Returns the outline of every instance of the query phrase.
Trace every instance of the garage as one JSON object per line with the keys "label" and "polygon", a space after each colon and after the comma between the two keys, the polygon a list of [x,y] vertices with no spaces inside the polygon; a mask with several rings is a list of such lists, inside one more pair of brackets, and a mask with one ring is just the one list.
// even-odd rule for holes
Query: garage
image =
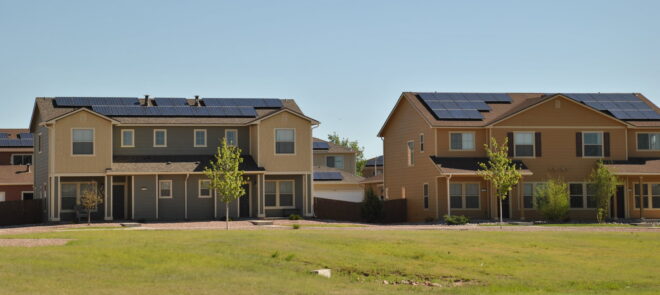
{"label": "garage", "polygon": [[364,190],[360,188],[358,189],[320,189],[314,191],[314,197],[320,198],[336,200],[354,202],[362,202],[364,195]]}

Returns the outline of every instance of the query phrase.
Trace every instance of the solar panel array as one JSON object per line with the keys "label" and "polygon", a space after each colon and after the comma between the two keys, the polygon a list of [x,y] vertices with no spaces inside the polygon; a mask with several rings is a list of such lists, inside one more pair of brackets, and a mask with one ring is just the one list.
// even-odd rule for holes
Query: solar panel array
{"label": "solar panel array", "polygon": [[284,107],[280,99],[266,98],[268,99],[246,98],[204,98],[203,101],[206,106],[223,106],[227,107],[232,106],[247,106],[255,108],[279,108]]}
{"label": "solar panel array", "polygon": [[326,142],[313,142],[313,149],[316,150],[329,150],[329,144]]}
{"label": "solar panel array", "polygon": [[18,136],[20,139],[32,139],[33,137],[34,136],[30,133],[19,133]]}
{"label": "solar panel array", "polygon": [[0,147],[32,147],[33,145],[33,140],[32,138],[26,139],[14,139],[0,138]]}
{"label": "solar panel array", "polygon": [[418,96],[421,101],[434,115],[439,120],[482,120],[483,116],[480,112],[486,112],[492,109],[487,103],[510,103],[511,99],[507,94],[501,93],[418,93]]}
{"label": "solar panel array", "polygon": [[148,107],[144,106],[115,106],[93,105],[92,110],[106,116],[145,117],[256,117],[256,110],[252,107],[205,107],[183,106],[152,106]]}
{"label": "solar panel array", "polygon": [[5,138],[9,138],[9,134],[7,133],[0,133],[0,139]]}
{"label": "solar panel array", "polygon": [[139,105],[139,101],[138,98],[130,97],[55,97],[55,105],[59,107],[90,107],[94,105]]}
{"label": "solar panel array", "polygon": [[314,172],[314,180],[317,181],[339,181],[343,180],[341,173],[337,172]]}
{"label": "solar panel array", "polygon": [[660,115],[643,101],[635,95],[631,93],[565,93],[566,96],[599,110],[608,112],[618,119],[625,120],[660,120]]}
{"label": "solar panel array", "polygon": [[154,98],[154,100],[157,106],[188,106],[187,99],[185,98]]}

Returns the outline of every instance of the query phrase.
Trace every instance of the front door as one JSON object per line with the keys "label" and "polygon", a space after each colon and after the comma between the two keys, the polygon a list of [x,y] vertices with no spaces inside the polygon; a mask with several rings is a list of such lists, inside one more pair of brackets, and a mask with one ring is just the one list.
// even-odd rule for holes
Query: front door
{"label": "front door", "polygon": [[511,196],[508,196],[506,199],[502,200],[502,215],[503,219],[509,219],[510,217],[510,202]]}
{"label": "front door", "polygon": [[241,218],[245,218],[250,217],[250,186],[248,185],[244,185],[245,193],[246,194],[239,198],[239,204],[240,210],[239,215]]}
{"label": "front door", "polygon": [[610,202],[611,216],[614,218],[621,218],[621,219],[625,218],[625,191],[624,186],[620,185],[621,186],[617,186],[617,188],[616,195],[612,197],[611,201]]}
{"label": "front door", "polygon": [[124,185],[113,185],[113,193],[112,204],[113,220],[120,220],[125,219],[124,212],[125,212],[124,205],[124,196],[125,198],[124,189]]}

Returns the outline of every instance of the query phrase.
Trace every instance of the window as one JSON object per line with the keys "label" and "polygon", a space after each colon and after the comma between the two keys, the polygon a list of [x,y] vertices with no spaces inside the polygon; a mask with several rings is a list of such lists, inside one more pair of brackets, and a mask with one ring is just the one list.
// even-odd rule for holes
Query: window
{"label": "window", "polygon": [[542,186],[546,184],[542,183],[524,183],[523,186],[523,205],[525,209],[531,209],[536,208],[538,204],[536,200],[537,196],[536,190],[540,188]]}
{"label": "window", "polygon": [[534,157],[534,132],[514,132],[514,157]]}
{"label": "window", "polygon": [[408,141],[407,144],[407,152],[408,166],[413,166],[414,164],[414,141]]}
{"label": "window", "polygon": [[468,132],[462,133],[450,133],[450,150],[457,151],[470,151],[475,149],[474,133]]}
{"label": "window", "polygon": [[660,133],[637,133],[637,149],[644,151],[660,151]]}
{"label": "window", "polygon": [[32,155],[30,154],[12,154],[11,159],[11,164],[14,165],[32,165]]}
{"label": "window", "polygon": [[295,154],[295,129],[275,129],[276,137],[276,154]]}
{"label": "window", "polygon": [[476,209],[480,208],[479,187],[479,183],[450,183],[450,207],[453,209]]}
{"label": "window", "polygon": [[[643,196],[644,208],[660,209],[660,184],[656,183],[651,184],[647,183],[642,183],[643,191]],[[635,208],[638,209],[640,208],[640,184],[638,183],[634,185],[635,203]]]}
{"label": "window", "polygon": [[280,180],[276,181],[265,181],[265,207],[274,208],[295,208],[294,191],[294,181],[290,180]]}
{"label": "window", "polygon": [[22,193],[21,191],[22,200],[33,200],[34,198],[34,193],[31,191],[23,191]]}
{"label": "window", "polygon": [[155,129],[154,132],[154,141],[153,146],[156,147],[166,147],[167,145],[167,130],[163,129]]}
{"label": "window", "polygon": [[576,209],[589,208],[596,208],[596,200],[594,196],[595,187],[590,184],[586,183],[570,183],[569,186],[570,204],[570,208]]}
{"label": "window", "polygon": [[42,151],[42,135],[40,132],[37,137],[37,145],[38,153],[41,153]]}
{"label": "window", "polygon": [[5,200],[5,192],[0,192],[0,202],[4,202]]}
{"label": "window", "polygon": [[72,129],[72,155],[94,155],[94,129]]}
{"label": "window", "polygon": [[586,157],[603,157],[603,132],[582,132],[583,140],[583,155]]}
{"label": "window", "polygon": [[194,147],[207,147],[207,130],[205,129],[195,129],[194,132]]}
{"label": "window", "polygon": [[76,207],[83,193],[90,190],[96,190],[97,188],[96,183],[90,182],[62,182],[61,185],[61,212],[65,213],[70,212],[75,212]]}
{"label": "window", "polygon": [[228,145],[234,146],[238,146],[238,131],[235,129],[229,129],[225,130],[225,137]]}
{"label": "window", "polygon": [[199,181],[199,186],[198,197],[201,198],[210,198],[211,196],[211,191],[210,187],[211,181],[206,179],[204,179]]}
{"label": "window", "polygon": [[424,209],[428,209],[429,207],[429,186],[428,184],[424,184],[423,187],[423,195]]}
{"label": "window", "polygon": [[125,129],[121,130],[121,147],[134,147],[134,130],[132,129]]}
{"label": "window", "polygon": [[424,134],[420,134],[420,152],[424,152]]}
{"label": "window", "polygon": [[327,156],[326,159],[326,166],[329,167],[337,168],[342,169],[344,168],[344,157],[342,156]]}
{"label": "window", "polygon": [[651,207],[655,209],[656,209],[660,208],[660,184],[652,184],[651,187],[651,194],[652,192],[651,199]]}
{"label": "window", "polygon": [[172,180],[159,180],[159,198],[172,198]]}

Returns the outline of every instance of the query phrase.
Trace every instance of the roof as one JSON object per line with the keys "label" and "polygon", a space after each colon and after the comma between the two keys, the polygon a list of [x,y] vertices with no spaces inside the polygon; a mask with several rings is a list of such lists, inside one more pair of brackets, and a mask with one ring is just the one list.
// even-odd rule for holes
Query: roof
{"label": "roof", "polygon": [[11,129],[0,129],[0,151],[7,152],[31,152],[33,149],[33,139],[31,138],[31,134],[29,138],[22,138],[20,134],[30,133],[30,129],[18,129],[15,128]]}
{"label": "roof", "polygon": [[365,167],[368,166],[383,166],[384,164],[384,156],[382,155],[366,160]]}
{"label": "roof", "polygon": [[660,158],[630,158],[627,160],[614,160],[604,161],[605,166],[612,171],[615,175],[646,175],[644,174],[660,175]]}
{"label": "roof", "polygon": [[0,165],[0,185],[25,184],[32,184],[34,179],[34,175],[32,171],[28,172],[28,167],[23,165]]}
{"label": "roof", "polygon": [[381,174],[376,175],[366,178],[362,181],[361,182],[362,184],[379,183],[383,183],[384,181],[384,176],[381,172]]}
{"label": "roof", "polygon": [[326,151],[326,149],[314,149],[314,152],[320,151],[324,153],[356,153],[353,149],[349,148],[327,141],[317,138],[313,138],[314,143],[315,142],[323,142],[327,143],[329,147]]}
{"label": "roof", "polygon": [[[339,181],[331,181],[333,183],[356,184],[357,184],[364,180],[364,178],[348,172],[335,168],[328,167],[322,166],[315,166],[313,169],[314,172],[335,172],[341,174],[343,180]],[[331,182],[330,181],[323,181],[323,183],[326,183]]]}
{"label": "roof", "polygon": [[[431,160],[436,164],[443,174],[477,175],[477,172],[480,168],[479,163],[488,163],[489,158],[483,157],[439,157],[431,156]],[[518,160],[513,160],[514,163],[523,175],[532,175],[532,173],[522,161]]]}
{"label": "roof", "polygon": [[[108,173],[138,173],[142,172],[147,173],[196,173],[203,172],[204,168],[209,165],[214,156],[202,155],[192,155],[188,156],[113,156],[112,170]],[[259,167],[251,156],[242,155],[243,161],[238,169],[248,172],[264,171],[264,167]]]}

